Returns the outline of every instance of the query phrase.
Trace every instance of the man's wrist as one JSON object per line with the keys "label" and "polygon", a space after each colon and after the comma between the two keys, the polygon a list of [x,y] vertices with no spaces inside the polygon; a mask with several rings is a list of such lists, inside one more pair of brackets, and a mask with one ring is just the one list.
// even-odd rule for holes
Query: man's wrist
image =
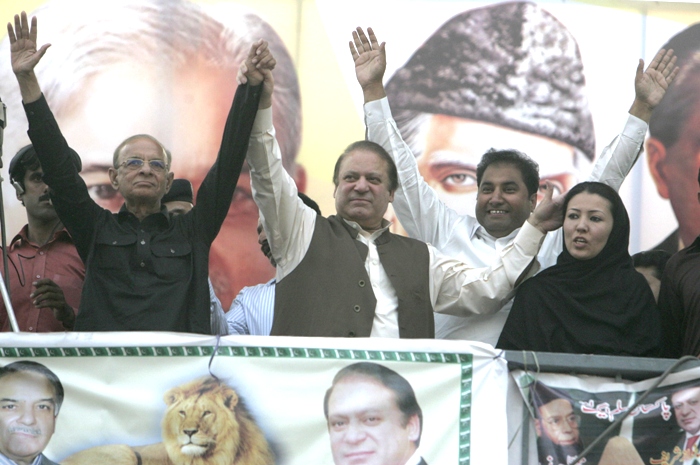
{"label": "man's wrist", "polygon": [[376,83],[371,83],[363,87],[364,102],[367,103],[372,101],[379,100],[387,96],[382,82]]}
{"label": "man's wrist", "polygon": [[645,102],[635,98],[635,99],[629,111],[630,114],[648,123],[650,118],[654,107]]}

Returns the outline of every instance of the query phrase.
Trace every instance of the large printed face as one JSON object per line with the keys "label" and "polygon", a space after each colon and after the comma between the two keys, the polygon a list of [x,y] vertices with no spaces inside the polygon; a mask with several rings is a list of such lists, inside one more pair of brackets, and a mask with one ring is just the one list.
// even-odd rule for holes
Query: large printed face
{"label": "large printed face", "polygon": [[539,436],[543,435],[550,439],[554,444],[564,446],[573,445],[579,442],[579,429],[578,418],[574,413],[571,403],[565,399],[557,399],[544,405],[539,408],[540,418],[536,420],[536,429]]}
{"label": "large printed face", "polygon": [[434,188],[442,200],[450,207],[462,215],[473,214],[477,192],[476,175],[476,168],[483,154],[491,148],[502,149],[513,149],[523,152],[535,160],[539,165],[541,187],[548,179],[554,186],[556,195],[568,191],[577,181],[577,170],[574,164],[574,150],[572,146],[546,137],[515,130],[493,124],[445,115],[434,115],[427,125],[423,154],[417,160],[421,174],[429,185]]}
{"label": "large printed face", "polygon": [[678,425],[689,434],[693,435],[700,432],[700,387],[694,387],[682,390],[674,393],[671,397],[672,404]]}
{"label": "large printed face", "polygon": [[362,376],[354,376],[343,379],[334,386],[328,402],[328,425],[333,457],[336,465],[353,465],[357,464],[374,465],[404,465],[415,451],[414,441],[418,440],[420,433],[419,418],[415,415],[407,420],[398,407],[394,393],[376,380]]}
{"label": "large printed face", "polygon": [[56,407],[55,394],[52,386],[46,377],[38,373],[24,371],[14,373],[0,378],[0,452],[7,457],[20,464],[30,464],[35,457],[43,451],[54,433],[55,425],[55,411]]}
{"label": "large printed face", "polygon": [[[176,177],[191,180],[195,194],[217,156],[225,123],[235,90],[235,70],[223,70],[193,61],[184,68],[165,75],[153,68],[130,63],[116,65],[89,80],[82,93],[88,97],[81,101],[76,101],[68,110],[57,115],[59,125],[70,144],[80,154],[83,161],[82,174],[95,201],[112,211],[118,211],[124,200],[112,189],[107,171],[112,165],[113,152],[121,141],[135,134],[150,134],[172,152],[172,171]],[[247,167],[243,168],[229,212],[211,249],[210,258],[210,276],[218,296],[226,309],[241,287],[268,281],[275,274],[267,259],[259,253],[256,230],[258,211],[252,197]]]}

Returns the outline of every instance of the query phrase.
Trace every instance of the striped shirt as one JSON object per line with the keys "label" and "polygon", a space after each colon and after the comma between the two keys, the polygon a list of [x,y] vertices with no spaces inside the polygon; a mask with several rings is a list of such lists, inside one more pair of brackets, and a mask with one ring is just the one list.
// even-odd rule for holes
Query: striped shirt
{"label": "striped shirt", "polygon": [[275,290],[275,278],[266,283],[243,288],[233,302],[229,310],[226,314],[229,334],[248,335],[269,335],[271,331],[274,314]]}

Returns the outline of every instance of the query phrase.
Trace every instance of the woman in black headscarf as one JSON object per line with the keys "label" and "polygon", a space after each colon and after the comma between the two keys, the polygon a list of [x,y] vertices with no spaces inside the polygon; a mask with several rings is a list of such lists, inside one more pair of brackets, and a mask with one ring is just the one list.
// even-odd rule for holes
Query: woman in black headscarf
{"label": "woman in black headscarf", "polygon": [[555,265],[523,283],[517,291],[513,306],[497,344],[501,349],[613,355],[659,356],[661,342],[660,319],[651,290],[643,276],[634,269],[628,250],[630,227],[628,215],[619,195],[607,185],[595,182],[584,182],[573,187],[565,197],[563,230],[564,248]]}

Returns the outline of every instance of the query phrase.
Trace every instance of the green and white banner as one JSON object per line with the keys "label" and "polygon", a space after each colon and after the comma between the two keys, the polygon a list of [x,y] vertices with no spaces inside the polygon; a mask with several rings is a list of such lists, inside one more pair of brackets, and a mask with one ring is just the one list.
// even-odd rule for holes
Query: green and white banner
{"label": "green and white banner", "polygon": [[[59,377],[66,396],[57,418],[55,432],[44,452],[51,460],[69,463],[156,463],[167,454],[171,463],[220,463],[222,452],[239,451],[235,463],[319,464],[348,463],[371,463],[399,446],[404,433],[419,423],[418,448],[413,455],[430,464],[507,464],[506,390],[508,383],[507,365],[489,346],[448,341],[245,337],[220,338],[166,333],[87,333],[83,334],[3,335],[0,366],[26,359],[43,364]],[[339,370],[351,371],[358,366],[408,381],[422,414],[422,421],[414,422],[412,414],[404,415],[405,421],[391,427],[393,403],[382,404],[382,388],[375,379],[372,391],[354,382],[370,377],[359,372],[338,381],[328,401],[329,423],[324,414],[324,398]],[[265,459],[265,451],[271,452],[273,459]],[[409,435],[411,446],[417,441]]]}

